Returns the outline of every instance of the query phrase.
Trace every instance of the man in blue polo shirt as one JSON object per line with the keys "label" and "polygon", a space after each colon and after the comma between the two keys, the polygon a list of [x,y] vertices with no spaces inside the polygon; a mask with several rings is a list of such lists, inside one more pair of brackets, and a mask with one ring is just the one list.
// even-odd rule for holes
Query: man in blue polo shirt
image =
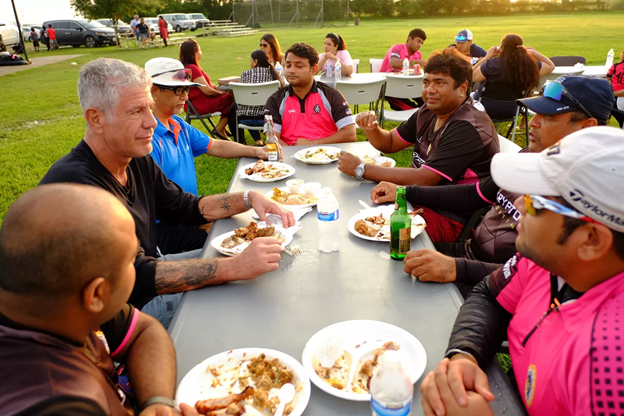
{"label": "man in blue polo shirt", "polygon": [[[190,87],[201,85],[190,81],[190,70],[184,68],[180,61],[169,58],[155,58],[145,63],[145,69],[152,77],[153,84],[151,91],[153,100],[152,111],[157,122],[153,137],[151,156],[161,168],[168,179],[176,183],[185,191],[197,195],[198,187],[194,157],[205,154],[222,158],[253,157],[267,160],[268,155],[265,147],[252,147],[229,141],[215,140],[193,127],[178,116],[184,109]],[[177,252],[194,250],[203,246],[207,236],[203,228],[167,224],[160,221],[157,226],[158,247],[163,255]]]}

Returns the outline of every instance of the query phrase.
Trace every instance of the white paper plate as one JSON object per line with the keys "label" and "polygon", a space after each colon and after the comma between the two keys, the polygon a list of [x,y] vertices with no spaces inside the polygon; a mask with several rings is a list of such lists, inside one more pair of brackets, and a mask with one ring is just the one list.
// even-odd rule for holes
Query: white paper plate
{"label": "white paper plate", "polygon": [[404,370],[414,384],[419,379],[425,370],[427,359],[425,350],[421,343],[410,333],[396,326],[383,322],[368,320],[354,320],[333,324],[319,331],[308,340],[302,355],[302,361],[310,379],[317,387],[329,394],[343,399],[355,401],[370,401],[370,394],[361,394],[335,388],[319,377],[314,369],[312,358],[319,359],[331,347],[350,351],[353,357],[353,364],[358,364],[360,356],[368,357],[371,351],[389,341],[396,343],[400,347],[398,351],[402,356],[401,360]]}
{"label": "white paper plate", "polygon": [[326,164],[332,163],[339,160],[338,158],[334,159],[330,159],[329,157],[325,157],[321,159],[315,160],[311,160],[303,158],[303,154],[304,155],[309,152],[314,152],[320,148],[324,149],[328,152],[334,154],[338,154],[342,151],[340,148],[329,146],[317,146],[313,147],[308,147],[300,150],[295,153],[293,157],[298,160],[304,163],[309,164],[321,165]]}
{"label": "white paper plate", "polygon": [[295,168],[290,165],[284,163],[278,162],[265,162],[265,165],[273,165],[279,168],[283,169],[287,169],[289,171],[285,175],[277,178],[263,178],[261,173],[256,173],[252,175],[247,175],[245,172],[246,169],[251,168],[256,164],[253,163],[243,166],[239,171],[241,177],[256,182],[267,183],[271,182],[275,182],[283,180],[295,174]]}
{"label": "white paper plate", "polygon": [[[290,210],[305,208],[313,207],[317,205],[318,201],[310,204],[298,205],[293,205],[279,204],[283,207]],[[265,194],[270,200],[273,195],[273,191],[271,190]],[[277,188],[281,191],[288,192],[288,187],[280,187],[282,188]]]}
{"label": "white paper plate", "polygon": [[234,363],[240,360],[253,358],[263,353],[265,354],[267,359],[279,359],[282,364],[294,371],[295,375],[295,386],[300,385],[301,389],[297,393],[294,400],[294,409],[290,416],[300,416],[304,411],[309,401],[311,390],[311,385],[306,372],[300,363],[292,357],[284,353],[270,349],[258,348],[242,348],[221,353],[213,356],[203,361],[188,372],[182,380],[177,390],[175,399],[177,403],[186,403],[194,408],[196,401],[220,396],[218,391],[215,391],[212,387],[213,374],[207,370],[208,366],[217,366],[224,364],[225,369],[228,363]]}
{"label": "white paper plate", "polygon": [[[374,159],[375,163],[374,164],[378,166],[381,166],[383,162],[387,162],[391,163],[389,167],[395,167],[396,163],[397,162],[393,159],[385,156],[379,156],[381,155],[375,156],[371,156],[365,155],[370,158]],[[362,160],[364,160],[364,157],[361,157]]]}
{"label": "white paper plate", "polygon": [[[389,219],[394,210],[394,205],[382,205],[384,206],[373,207],[368,210],[363,210],[357,213],[349,219],[347,226],[349,231],[355,236],[366,240],[389,243],[390,239],[382,239],[375,237],[369,237],[358,233],[355,229],[355,223],[360,219],[364,220],[365,218],[383,213],[384,217]],[[412,216],[412,222],[411,239],[415,238],[424,231],[426,223],[423,217],[419,215]],[[387,227],[387,233],[389,236],[390,230],[390,225],[386,225],[382,227]],[[408,212],[413,210],[408,202]]]}
{"label": "white paper plate", "polygon": [[[221,247],[221,243],[228,237],[236,233],[232,231],[220,235],[213,238],[210,242],[211,246],[220,253],[231,257],[240,254],[244,249],[248,247],[250,243],[244,243],[231,249],[226,249]],[[282,244],[282,251],[293,239],[293,234],[285,232],[283,228],[279,226],[274,226],[276,231],[280,231],[282,237],[285,240]]]}

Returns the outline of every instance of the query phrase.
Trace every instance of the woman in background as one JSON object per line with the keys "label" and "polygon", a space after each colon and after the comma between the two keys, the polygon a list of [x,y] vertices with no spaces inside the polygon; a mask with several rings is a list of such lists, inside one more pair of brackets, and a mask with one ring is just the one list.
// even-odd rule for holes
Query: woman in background
{"label": "woman in background", "polygon": [[260,49],[264,51],[267,57],[268,62],[275,67],[277,63],[283,66],[285,58],[281,51],[279,43],[277,39],[273,34],[267,33],[261,38],[260,43]]}
{"label": "woman in background", "polygon": [[[344,40],[340,35],[334,33],[330,33],[326,35],[324,43],[324,50],[325,52],[319,55],[319,67],[321,75],[327,75],[330,67],[335,68],[337,61],[341,61],[341,70],[342,76],[350,76],[353,72],[353,62]],[[331,76],[334,76],[332,69]]]}
{"label": "woman in background", "polygon": [[[190,39],[181,44],[179,61],[192,72],[191,78],[193,82],[204,85],[197,87],[191,87],[189,94],[189,99],[192,104],[200,114],[205,114],[219,112],[222,114],[218,123],[211,133],[225,140],[228,134],[226,128],[228,121],[227,115],[234,98],[228,91],[221,91],[210,82],[210,76],[199,66],[199,61],[202,57],[202,51],[196,40]],[[185,112],[189,107],[185,104]]]}
{"label": "woman in background", "polygon": [[[270,82],[276,80],[280,81],[280,86],[283,87],[283,83],[277,73],[272,64],[268,61],[266,53],[263,50],[259,49],[252,52],[250,59],[250,69],[242,72],[240,80],[241,83],[261,83]],[[255,126],[262,126],[264,123],[264,106],[255,106],[237,105],[237,114],[240,123]],[[249,130],[250,134],[254,140],[257,146],[264,146],[259,131],[255,130]],[[233,131],[237,127],[230,125],[230,130]]]}
{"label": "woman in background", "polygon": [[167,23],[162,16],[159,16],[158,21],[158,23],[159,31],[165,47],[167,47],[168,31],[168,25]]}

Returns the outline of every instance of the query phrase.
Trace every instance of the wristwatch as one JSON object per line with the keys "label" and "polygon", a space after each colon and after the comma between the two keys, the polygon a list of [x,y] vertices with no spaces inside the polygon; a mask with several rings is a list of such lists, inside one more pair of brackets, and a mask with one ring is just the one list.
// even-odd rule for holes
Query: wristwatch
{"label": "wristwatch", "polygon": [[364,179],[365,169],[366,164],[363,162],[355,168],[355,177],[360,180],[362,180]]}
{"label": "wristwatch", "polygon": [[175,409],[176,407],[176,402],[173,400],[167,397],[161,396],[155,396],[148,398],[141,406],[141,411],[142,411],[149,406],[156,404],[163,404]]}

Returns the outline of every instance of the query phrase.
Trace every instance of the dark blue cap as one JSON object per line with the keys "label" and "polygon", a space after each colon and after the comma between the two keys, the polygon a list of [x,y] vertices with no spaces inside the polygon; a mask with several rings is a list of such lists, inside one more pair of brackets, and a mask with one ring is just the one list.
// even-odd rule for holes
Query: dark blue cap
{"label": "dark blue cap", "polygon": [[[615,99],[611,84],[606,79],[586,76],[579,76],[567,75],[558,78],[554,81],[558,82],[596,118],[604,120],[609,120],[614,105]],[[560,101],[539,95],[541,96],[536,97],[526,98],[517,100],[516,102],[527,107],[530,110],[541,115],[555,115],[569,112],[582,111],[575,103],[563,94]]]}

